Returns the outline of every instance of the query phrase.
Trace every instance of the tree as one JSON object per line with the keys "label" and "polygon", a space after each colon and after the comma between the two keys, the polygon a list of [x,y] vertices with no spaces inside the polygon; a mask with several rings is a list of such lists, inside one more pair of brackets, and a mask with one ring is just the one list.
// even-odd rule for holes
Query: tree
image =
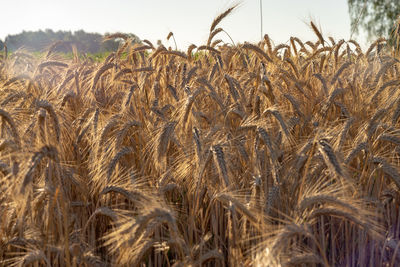
{"label": "tree", "polygon": [[399,26],[400,5],[398,0],[348,0],[349,11],[351,20],[352,33],[358,33],[360,27],[364,28],[367,31],[369,39],[382,36],[390,39],[394,37],[394,30],[396,30],[396,34],[398,34]]}
{"label": "tree", "polygon": [[[23,31],[21,34],[9,35],[5,38],[5,42],[10,51],[14,51],[22,47],[26,48],[33,51],[43,51],[56,41],[64,41],[72,43],[76,45],[78,51],[86,53],[94,53],[116,51],[119,46],[119,40],[108,40],[103,43],[103,35],[96,33],[88,33],[82,30],[76,31],[73,33],[70,31],[59,31],[55,32],[49,28],[44,31],[41,30],[37,31]],[[140,39],[135,34],[127,34],[131,38],[133,43],[141,43]],[[70,52],[70,49],[67,45],[62,47],[58,47],[57,52]],[[1,43],[0,45],[0,51],[1,49]]]}

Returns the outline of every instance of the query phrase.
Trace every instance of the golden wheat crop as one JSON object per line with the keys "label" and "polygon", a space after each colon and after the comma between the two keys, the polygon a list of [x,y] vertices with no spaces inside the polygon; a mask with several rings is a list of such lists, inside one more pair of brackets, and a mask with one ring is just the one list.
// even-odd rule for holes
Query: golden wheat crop
{"label": "golden wheat crop", "polygon": [[377,39],[365,53],[356,42],[325,38],[315,25],[311,24],[317,40],[304,42],[294,36],[288,44],[274,46],[268,35],[258,44],[223,44],[213,38],[223,30],[217,26],[233,9],[229,9],[213,21],[206,45],[189,47],[186,53],[154,45],[146,40],[141,44],[132,45],[127,37],[117,33],[106,38],[125,38],[125,45],[101,62],[94,62],[74,52],[73,60],[66,60],[53,51],[57,43],[51,47],[45,57],[37,59],[22,51],[2,55],[0,61],[0,215],[0,264],[6,266],[319,266],[398,266],[400,262],[400,89],[400,63],[383,39]]}

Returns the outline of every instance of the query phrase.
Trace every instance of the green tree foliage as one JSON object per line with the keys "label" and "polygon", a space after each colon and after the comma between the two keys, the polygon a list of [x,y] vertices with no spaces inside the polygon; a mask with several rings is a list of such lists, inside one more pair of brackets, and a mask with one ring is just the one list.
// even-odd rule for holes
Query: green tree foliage
{"label": "green tree foliage", "polygon": [[399,19],[400,11],[400,4],[399,0],[348,0],[349,11],[350,13],[352,29],[357,34],[361,26],[363,28],[367,31],[369,38],[373,38],[382,36],[385,37],[389,37],[393,36],[393,31],[398,28]]}
{"label": "green tree foliage", "polygon": [[[45,31],[40,30],[38,31],[24,31],[21,33],[13,35],[9,35],[4,39],[9,51],[14,51],[22,47],[35,51],[42,51],[56,41],[64,41],[73,43],[79,51],[86,53],[99,53],[111,51],[115,51],[119,45],[119,40],[108,40],[102,43],[103,35],[96,33],[88,33],[82,30],[73,32],[69,31],[58,31],[56,32],[50,29],[46,29]],[[67,46],[60,46],[58,49],[59,52],[70,52],[71,48]],[[128,35],[133,38],[133,42],[140,42],[140,38],[133,34]]]}

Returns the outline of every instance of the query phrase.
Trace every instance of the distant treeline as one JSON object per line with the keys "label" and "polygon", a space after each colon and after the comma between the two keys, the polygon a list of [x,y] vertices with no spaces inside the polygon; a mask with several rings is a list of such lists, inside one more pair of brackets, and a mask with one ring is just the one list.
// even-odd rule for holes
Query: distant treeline
{"label": "distant treeline", "polygon": [[[103,41],[103,35],[96,33],[88,33],[82,30],[73,32],[69,31],[54,31],[50,29],[46,29],[45,31],[40,30],[38,31],[23,31],[22,33],[14,35],[8,35],[4,41],[9,51],[14,51],[20,48],[26,48],[30,50],[42,52],[52,44],[57,41],[66,41],[75,44],[78,51],[85,53],[99,53],[111,51],[114,51],[118,48],[120,39]],[[58,52],[71,52],[71,46],[59,46],[57,49]],[[133,42],[140,42],[140,40],[135,34],[128,34],[133,40]]]}

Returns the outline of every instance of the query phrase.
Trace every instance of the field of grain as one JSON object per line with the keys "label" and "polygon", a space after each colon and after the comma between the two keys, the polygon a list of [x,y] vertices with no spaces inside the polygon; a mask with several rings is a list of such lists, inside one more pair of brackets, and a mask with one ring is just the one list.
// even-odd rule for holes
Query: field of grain
{"label": "field of grain", "polygon": [[[223,31],[217,24],[232,10],[228,9],[213,21],[207,45],[192,45],[185,52],[168,49],[161,45],[157,47],[145,40],[140,44],[131,45],[129,40],[101,63],[86,59],[75,50],[73,60],[67,60],[53,51],[60,43],[54,44],[43,57],[38,58],[22,51],[0,57],[0,214],[0,266],[343,266],[399,266],[400,262],[400,121],[400,62],[384,39],[378,39],[364,52],[355,41],[336,40],[321,35],[313,23],[316,40],[306,42],[293,37],[288,44],[273,45],[267,34],[259,44],[222,44],[215,36]],[[107,38],[127,38],[117,34]]]}

